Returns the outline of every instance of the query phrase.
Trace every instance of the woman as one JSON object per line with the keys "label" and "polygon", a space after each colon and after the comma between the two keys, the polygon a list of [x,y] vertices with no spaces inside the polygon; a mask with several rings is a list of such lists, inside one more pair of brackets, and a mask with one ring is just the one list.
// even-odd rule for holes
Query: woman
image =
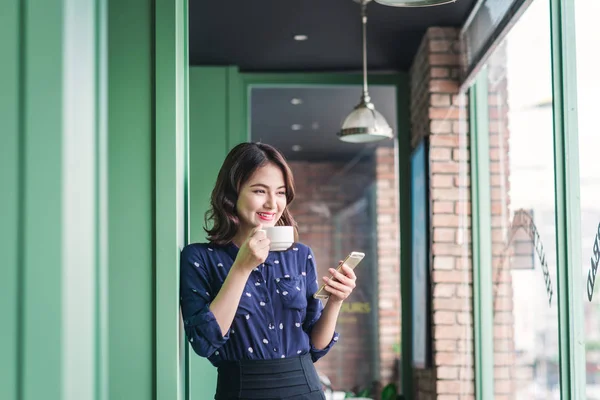
{"label": "woman", "polygon": [[269,252],[270,242],[261,228],[277,225],[296,225],[287,207],[294,199],[294,186],[292,173],[284,158],[274,147],[259,143],[242,143],[230,151],[221,168],[211,198],[211,204],[206,216],[208,244],[190,244],[183,249],[181,260],[181,307],[187,337],[196,353],[209,359],[219,370],[215,400],[246,399],[271,399],[318,400],[325,399],[313,363],[326,354],[338,339],[335,327],[342,303],[350,294],[355,286],[356,276],[345,264],[340,272],[330,269],[336,280],[322,277],[330,296],[325,307],[313,295],[318,289],[317,271],[311,249],[299,242],[285,252]]}

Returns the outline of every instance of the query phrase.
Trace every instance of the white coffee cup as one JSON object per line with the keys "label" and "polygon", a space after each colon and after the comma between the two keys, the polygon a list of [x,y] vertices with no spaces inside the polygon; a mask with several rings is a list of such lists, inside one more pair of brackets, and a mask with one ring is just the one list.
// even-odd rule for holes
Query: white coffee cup
{"label": "white coffee cup", "polygon": [[272,227],[266,227],[261,229],[266,233],[266,236],[271,240],[270,249],[272,251],[284,251],[288,249],[293,245],[294,241],[294,228],[291,226],[274,226]]}

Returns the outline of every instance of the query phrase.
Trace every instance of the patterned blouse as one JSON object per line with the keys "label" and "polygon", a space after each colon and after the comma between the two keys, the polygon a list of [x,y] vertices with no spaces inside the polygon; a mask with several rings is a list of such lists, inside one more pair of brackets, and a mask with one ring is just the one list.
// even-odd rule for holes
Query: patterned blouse
{"label": "patterned blouse", "polygon": [[196,353],[209,359],[213,365],[218,366],[221,362],[245,359],[271,359],[298,356],[309,352],[314,362],[326,354],[338,339],[338,332],[334,333],[331,342],[323,349],[315,349],[311,342],[310,334],[323,309],[321,301],[312,297],[319,287],[316,272],[316,267],[312,250],[306,245],[297,242],[291,249],[283,252],[270,252],[265,262],[253,270],[245,286],[231,327],[224,335],[208,306],[218,293],[240,249],[233,244],[222,246],[211,244],[190,244],[183,249],[181,256],[180,292],[181,307],[186,335]]}

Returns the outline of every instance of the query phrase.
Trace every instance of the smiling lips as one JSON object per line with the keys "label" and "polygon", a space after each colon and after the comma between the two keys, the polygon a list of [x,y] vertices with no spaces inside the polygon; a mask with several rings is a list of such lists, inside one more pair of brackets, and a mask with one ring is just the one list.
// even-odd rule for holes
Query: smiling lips
{"label": "smiling lips", "polygon": [[272,221],[274,218],[276,214],[274,213],[263,213],[259,212],[257,214],[261,220],[266,221]]}

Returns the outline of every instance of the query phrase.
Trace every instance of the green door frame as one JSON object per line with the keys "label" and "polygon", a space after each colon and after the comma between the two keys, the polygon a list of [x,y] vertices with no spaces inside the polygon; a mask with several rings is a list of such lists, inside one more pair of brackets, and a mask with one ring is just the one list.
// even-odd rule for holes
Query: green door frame
{"label": "green door frame", "polygon": [[155,399],[184,399],[187,395],[186,343],[180,318],[179,293],[179,253],[189,239],[187,203],[188,187],[188,144],[189,136],[188,113],[188,72],[189,68],[188,51],[188,0],[154,0],[155,34],[154,98],[155,104],[155,248],[156,269],[155,274],[155,349],[154,391]]}

